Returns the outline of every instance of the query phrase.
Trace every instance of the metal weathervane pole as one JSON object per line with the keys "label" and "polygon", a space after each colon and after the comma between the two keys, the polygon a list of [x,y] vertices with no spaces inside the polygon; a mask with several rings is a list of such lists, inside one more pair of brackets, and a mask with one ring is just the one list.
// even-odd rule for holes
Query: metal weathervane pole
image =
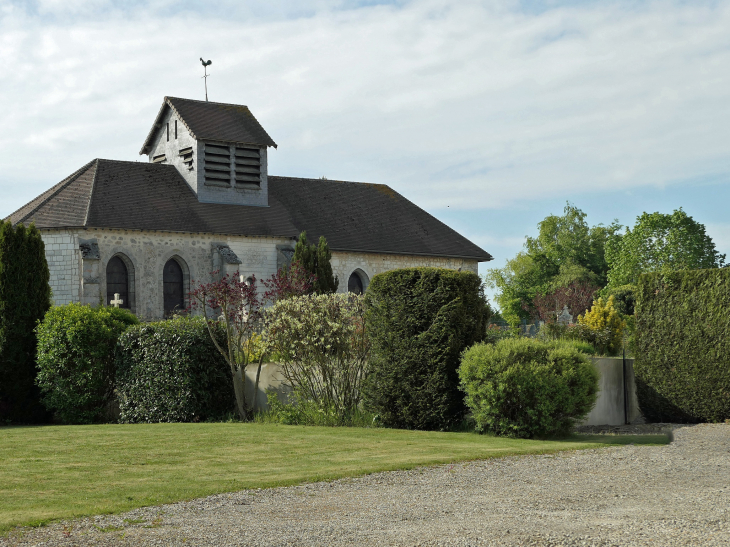
{"label": "metal weathervane pole", "polygon": [[206,101],[208,101],[207,86],[207,77],[209,76],[207,73],[207,67],[212,64],[212,60],[204,61],[201,56],[200,60],[202,64],[204,67],[204,74],[205,74],[203,78],[205,82],[205,91]]}

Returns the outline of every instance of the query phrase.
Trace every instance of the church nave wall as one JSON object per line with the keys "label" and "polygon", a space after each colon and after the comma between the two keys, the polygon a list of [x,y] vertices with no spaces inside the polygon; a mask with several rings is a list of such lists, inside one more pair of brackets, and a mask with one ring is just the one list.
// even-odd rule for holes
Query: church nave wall
{"label": "church nave wall", "polygon": [[347,292],[349,278],[355,272],[362,278],[362,273],[366,274],[362,280],[365,289],[373,275],[398,268],[423,267],[432,267],[456,269],[478,273],[478,262],[474,260],[436,257],[371,253],[337,252],[333,251],[331,261],[333,272],[339,279],[338,292]]}
{"label": "church nave wall", "polygon": [[[130,286],[126,302],[142,321],[158,320],[164,317],[165,302],[163,278],[163,270],[170,259],[174,259],[180,266],[183,274],[183,289],[186,307],[189,303],[187,294],[196,283],[211,281],[210,273],[217,269],[231,274],[237,271],[248,277],[254,273],[258,279],[266,278],[277,271],[277,244],[289,242],[285,239],[228,236],[209,234],[185,234],[116,230],[89,229],[79,231],[78,239],[97,242],[99,256],[98,265],[94,269],[99,272],[98,287],[87,296],[88,290],[83,290],[86,303],[95,304],[102,300],[108,304],[107,275],[107,266],[113,257],[118,256],[125,262]],[[221,264],[215,249],[220,245],[226,245],[242,260],[241,264]],[[89,269],[85,264],[89,261],[84,258],[84,269]],[[77,272],[76,277],[78,286],[80,279]]]}
{"label": "church nave wall", "polygon": [[50,274],[50,283],[54,305],[62,305],[79,301],[80,281],[80,254],[78,248],[78,242],[74,234],[66,230],[43,230],[41,234],[45,247],[45,252]]}

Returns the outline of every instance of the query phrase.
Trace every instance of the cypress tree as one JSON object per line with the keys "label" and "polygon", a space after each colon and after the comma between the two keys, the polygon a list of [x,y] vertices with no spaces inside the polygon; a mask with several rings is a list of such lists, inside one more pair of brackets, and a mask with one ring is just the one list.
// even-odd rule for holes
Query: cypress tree
{"label": "cypress tree", "polygon": [[0,221],[0,420],[28,423],[35,423],[47,419],[47,414],[40,402],[40,392],[35,384],[36,374],[36,353],[37,341],[34,329],[50,307],[51,293],[49,282],[50,276],[40,233],[32,224],[28,229],[21,224],[14,228],[10,222]]}
{"label": "cypress tree", "polygon": [[314,292],[320,294],[333,293],[337,291],[338,285],[338,278],[333,275],[331,264],[331,254],[325,237],[321,236],[317,245],[308,243],[306,232],[302,232],[295,246],[295,250],[292,261],[297,261],[307,271],[315,275],[317,279],[314,285]]}

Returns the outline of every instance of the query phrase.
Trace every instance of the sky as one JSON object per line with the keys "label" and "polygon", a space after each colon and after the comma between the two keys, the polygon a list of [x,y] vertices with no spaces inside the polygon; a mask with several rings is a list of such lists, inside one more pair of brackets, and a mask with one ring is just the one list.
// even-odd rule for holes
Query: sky
{"label": "sky", "polygon": [[207,90],[211,101],[246,104],[279,146],[268,154],[270,174],[385,183],[492,254],[495,260],[480,265],[480,273],[499,267],[521,250],[526,235],[537,235],[537,223],[549,214],[561,214],[567,201],[586,212],[589,225],[617,221],[631,227],[642,211],[669,213],[681,207],[705,227],[721,253],[730,253],[730,1],[658,1],[462,0],[382,1],[328,0],[300,1],[47,0],[25,1],[0,0],[0,102],[0,218],[5,217],[95,157],[146,162],[138,153],[165,96],[205,99],[201,57],[212,60]]}

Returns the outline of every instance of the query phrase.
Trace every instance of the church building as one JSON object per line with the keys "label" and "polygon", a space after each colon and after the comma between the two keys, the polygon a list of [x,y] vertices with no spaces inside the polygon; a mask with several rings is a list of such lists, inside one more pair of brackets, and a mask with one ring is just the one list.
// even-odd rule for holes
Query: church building
{"label": "church building", "polygon": [[139,154],[148,156],[147,162],[136,162],[94,159],[7,218],[14,224],[36,224],[44,240],[55,305],[78,302],[96,305],[108,304],[118,292],[122,305],[143,320],[155,320],[187,307],[191,284],[210,281],[213,271],[266,278],[291,261],[296,240],[303,230],[313,243],[324,235],[332,252],[332,267],[339,280],[339,291],[363,292],[374,274],[401,267],[430,266],[477,271],[478,263],[491,260],[492,256],[385,185],[328,180],[270,176],[267,167],[268,148],[278,147],[246,106],[166,97]]}

